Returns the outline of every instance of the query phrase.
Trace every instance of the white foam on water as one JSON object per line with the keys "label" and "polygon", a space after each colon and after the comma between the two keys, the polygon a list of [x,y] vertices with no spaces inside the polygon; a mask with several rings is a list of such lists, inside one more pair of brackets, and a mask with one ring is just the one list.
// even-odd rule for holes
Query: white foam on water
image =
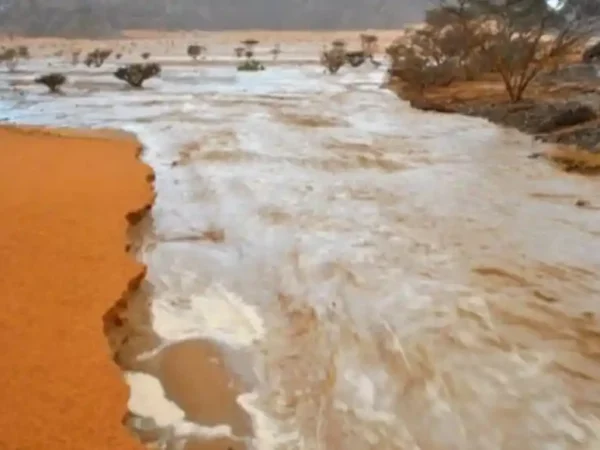
{"label": "white foam on water", "polygon": [[164,427],[171,425],[184,419],[186,414],[173,402],[167,399],[160,380],[146,373],[129,371],[124,374],[127,383],[130,389],[130,397],[128,403],[128,409],[134,414],[144,417],[148,417],[154,420],[157,426]]}
{"label": "white foam on water", "polygon": [[[220,438],[228,438],[239,439],[234,436],[231,426],[224,424],[213,426],[204,426],[185,419],[185,412],[178,407],[175,403],[167,399],[160,380],[146,373],[129,371],[124,373],[126,382],[130,388],[130,397],[128,403],[128,410],[136,416],[132,420],[133,428],[142,429],[161,429],[160,445],[174,444],[178,448],[184,448],[186,440],[190,438],[199,438],[208,440]],[[145,423],[147,419],[151,419],[151,424]]]}
{"label": "white foam on water", "polygon": [[203,293],[190,296],[189,298],[182,298],[176,295],[163,294],[162,298],[155,299],[152,304],[153,322],[153,330],[167,343],[177,342],[192,339],[209,339],[218,341],[235,348],[243,348],[251,346],[257,342],[263,337],[265,332],[264,323],[256,308],[247,304],[239,297],[233,293],[226,290],[223,286],[217,284],[208,287]]}

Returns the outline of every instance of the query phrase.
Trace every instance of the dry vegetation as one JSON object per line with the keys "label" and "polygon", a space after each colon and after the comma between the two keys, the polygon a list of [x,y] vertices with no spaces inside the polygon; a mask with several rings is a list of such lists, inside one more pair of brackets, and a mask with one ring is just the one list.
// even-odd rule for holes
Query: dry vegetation
{"label": "dry vegetation", "polygon": [[63,74],[57,73],[51,73],[49,74],[43,75],[35,79],[35,83],[45,85],[49,89],[51,93],[59,93],[61,87],[66,83],[67,79]]}
{"label": "dry vegetation", "polygon": [[86,66],[91,67],[93,66],[97,68],[101,67],[108,58],[113,52],[111,49],[95,49],[87,54],[84,63]]}
{"label": "dry vegetation", "polygon": [[379,67],[381,63],[376,61],[374,57],[378,47],[378,36],[370,34],[359,34],[361,50],[348,50],[346,41],[342,39],[336,39],[332,41],[330,48],[323,48],[320,59],[322,65],[327,69],[330,74],[336,74],[346,63],[354,68],[362,66],[368,59],[374,67]]}
{"label": "dry vegetation", "polygon": [[598,29],[598,19],[577,12],[574,7],[565,7],[565,11],[556,11],[535,0],[458,0],[455,5],[443,0],[440,6],[428,12],[425,25],[419,29],[413,30],[386,49],[392,63],[390,76],[405,83],[408,88],[420,93],[432,86],[447,86],[455,81],[467,81],[480,79],[493,73],[501,79],[511,102],[521,101],[527,89],[536,76],[546,69],[555,69],[575,51],[581,48]]}
{"label": "dry vegetation", "polygon": [[[389,73],[391,87],[416,108],[441,112],[456,112],[478,116],[534,134],[538,139],[564,145],[559,162],[565,169],[588,173],[600,173],[600,154],[584,158],[587,166],[582,166],[580,152],[574,153],[572,165],[564,155],[579,147],[596,152],[600,151],[600,136],[598,120],[600,116],[600,80],[592,64],[600,57],[600,43],[586,48],[588,40],[600,30],[600,3],[584,0],[566,0],[561,10],[550,9],[543,0],[459,0],[452,3],[442,0],[439,6],[429,11],[423,26],[410,30],[386,49],[391,62]],[[573,82],[564,77],[576,75],[580,78]]]}
{"label": "dry vegetation", "polygon": [[0,49],[0,63],[4,63],[10,72],[15,71],[21,59],[30,59],[29,47],[21,45],[20,46],[8,48],[4,48]]}
{"label": "dry vegetation", "polygon": [[132,64],[122,67],[121,67],[114,72],[114,76],[119,79],[128,83],[131,87],[140,88],[142,87],[144,82],[149,79],[158,76],[161,72],[161,66],[155,63],[145,63],[143,64]]}

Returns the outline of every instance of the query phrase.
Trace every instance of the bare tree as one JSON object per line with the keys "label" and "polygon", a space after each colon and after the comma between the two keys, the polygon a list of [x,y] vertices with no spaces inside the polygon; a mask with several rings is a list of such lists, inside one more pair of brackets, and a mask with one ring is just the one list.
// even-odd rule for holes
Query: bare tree
{"label": "bare tree", "polygon": [[52,73],[43,75],[35,79],[34,82],[38,84],[42,84],[46,86],[52,93],[59,93],[61,86],[65,84],[67,80],[63,74],[57,73]]}
{"label": "bare tree", "polygon": [[115,71],[114,76],[117,78],[126,82],[131,86],[137,88],[141,88],[144,82],[149,79],[158,76],[161,72],[161,68],[159,64],[153,63],[145,63],[143,64],[133,64],[121,67]]}
{"label": "bare tree", "polygon": [[533,5],[527,5],[533,0],[505,0],[499,4],[494,4],[489,0],[484,3],[483,14],[496,23],[497,31],[487,34],[486,38],[481,40],[480,48],[491,64],[495,72],[499,73],[511,101],[516,102],[520,101],[529,85],[540,72],[550,66],[556,66],[563,59],[588,40],[597,27],[597,19],[578,15],[574,11],[565,16],[552,9],[547,7],[540,11]]}
{"label": "bare tree", "polygon": [[[450,78],[473,79],[485,72],[494,72],[500,77],[511,102],[518,102],[537,75],[545,69],[557,65],[586,41],[597,28],[598,18],[583,15],[576,7],[560,10],[549,8],[544,0],[456,0],[452,3],[442,0],[440,6],[428,12],[426,26],[416,31],[403,42],[397,42],[387,50],[392,60],[392,74],[400,77],[419,68],[431,74],[438,72],[442,84]],[[423,60],[416,65],[416,57]],[[431,81],[430,77],[424,76],[425,80]],[[410,62],[412,69],[407,69]],[[442,67],[448,72],[446,76]]]}

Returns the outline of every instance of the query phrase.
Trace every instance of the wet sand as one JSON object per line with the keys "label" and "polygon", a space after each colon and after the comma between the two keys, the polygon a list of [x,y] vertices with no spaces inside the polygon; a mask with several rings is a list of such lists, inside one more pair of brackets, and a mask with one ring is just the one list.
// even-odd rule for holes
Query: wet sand
{"label": "wet sand", "polygon": [[[149,316],[140,295],[135,293],[145,274],[145,268],[127,253],[127,227],[139,221],[152,202],[152,171],[137,159],[140,148],[136,140],[123,132],[51,130],[30,127],[2,127],[0,131],[0,190],[4,214],[0,251],[4,263],[1,284],[4,302],[0,339],[8,345],[0,366],[3,406],[10,414],[0,414],[0,448],[144,448],[122,424],[127,408],[129,393],[118,366],[112,361],[109,348],[123,352],[116,360],[123,366],[134,366],[140,350],[156,344],[152,336],[134,336],[138,330],[129,323],[134,310],[138,321]],[[137,367],[162,380],[166,397],[180,405],[188,419],[210,426],[228,423],[236,434],[250,434],[250,425],[235,402],[238,386],[230,380],[218,350],[204,341],[188,341],[169,347]],[[188,444],[187,449],[201,450],[243,448],[227,438],[209,442],[199,440]],[[129,317],[123,316],[122,333],[112,327],[118,305],[128,310]],[[137,298],[136,309],[127,304]],[[103,333],[102,318],[109,340]]]}
{"label": "wet sand", "polygon": [[0,381],[3,412],[0,416],[0,448],[43,448],[132,449],[141,447],[120,424],[126,409],[128,393],[119,369],[110,359],[106,339],[102,330],[102,316],[120,297],[128,295],[127,285],[143,273],[144,268],[125,252],[126,223],[125,216],[150,204],[153,195],[149,181],[150,170],[137,159],[139,147],[136,141],[85,135],[80,133],[1,127],[0,133],[0,207],[3,213],[0,238],[2,310],[0,332],[0,341],[4,343],[4,354],[0,362]]}

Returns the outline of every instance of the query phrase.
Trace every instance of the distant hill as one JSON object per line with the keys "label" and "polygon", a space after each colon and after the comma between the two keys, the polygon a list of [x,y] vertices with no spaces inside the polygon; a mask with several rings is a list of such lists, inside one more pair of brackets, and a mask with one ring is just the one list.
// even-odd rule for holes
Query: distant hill
{"label": "distant hill", "polygon": [[121,29],[135,28],[148,29],[200,29],[209,30],[258,28],[267,29],[300,29],[397,28],[407,23],[422,20],[426,8],[434,0],[0,0],[0,27],[30,34],[80,36],[104,36],[117,33]]}

